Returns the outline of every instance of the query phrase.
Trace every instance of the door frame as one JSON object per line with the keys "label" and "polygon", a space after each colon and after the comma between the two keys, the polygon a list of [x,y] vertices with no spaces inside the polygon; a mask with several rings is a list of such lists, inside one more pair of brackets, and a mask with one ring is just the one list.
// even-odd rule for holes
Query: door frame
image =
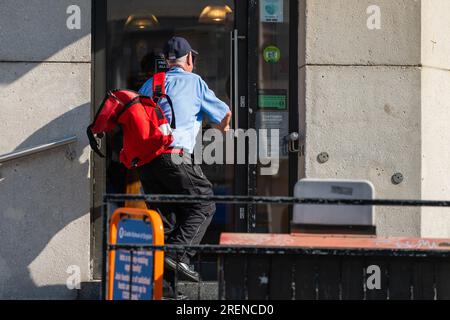
{"label": "door frame", "polygon": [[[254,13],[259,11],[259,0],[255,1],[247,1],[248,6],[247,11],[247,32],[246,36],[247,48],[247,60],[243,65],[247,66],[247,110],[238,110],[242,111],[239,115],[239,119],[244,119],[246,127],[238,126],[245,129],[255,127],[256,123],[256,113],[258,101],[258,67],[257,63],[249,63],[252,61],[258,61],[260,54],[258,44],[259,21],[258,16]],[[289,93],[288,108],[289,116],[289,132],[299,132],[298,73],[298,45],[299,7],[298,0],[289,0],[289,87]],[[300,153],[296,152],[289,152],[289,174],[288,179],[289,189],[289,196],[293,196],[293,190],[298,178],[298,166]],[[246,191],[242,194],[251,196],[255,196],[257,191],[257,166],[252,164],[247,164],[246,173]],[[246,205],[246,228],[245,232],[255,232],[256,226],[256,205]],[[293,207],[289,205],[289,218],[291,221]],[[249,112],[250,107],[254,112]]]}
{"label": "door frame", "polygon": [[[245,108],[239,107],[239,128],[247,129],[255,125],[255,112],[249,113],[249,106],[255,111],[258,102],[257,91],[258,68],[256,63],[247,63],[251,61],[258,61],[258,19],[256,14],[259,2],[250,0],[246,1],[235,0],[235,27],[243,38],[239,42],[239,66],[246,66],[239,69],[239,95],[245,97]],[[95,0],[92,5],[92,71],[91,75],[92,81],[91,108],[93,117],[106,92],[107,44],[107,0]],[[91,179],[92,183],[91,210],[91,247],[92,275],[94,279],[101,279],[101,257],[104,250],[101,246],[102,235],[101,210],[103,203],[103,195],[106,190],[106,164],[105,160],[92,153]],[[298,39],[299,9],[298,0],[290,0],[289,12],[290,16],[290,31],[289,40],[290,44],[289,77],[289,132],[298,132],[299,128],[298,79]],[[239,165],[235,164],[235,195],[256,195],[256,165]],[[234,224],[234,232],[254,232],[256,220],[256,205],[234,205],[235,219]],[[293,195],[293,188],[298,179],[298,155],[292,152],[289,157],[289,195]],[[292,206],[289,211],[289,217],[292,217]],[[236,177],[247,177],[241,180]]]}
{"label": "door frame", "polygon": [[[290,0],[290,6],[289,10],[290,20],[289,42],[290,46],[289,55],[290,56],[289,63],[289,68],[290,72],[289,77],[289,132],[296,132],[300,134],[299,121],[300,123],[299,86],[298,78],[299,74],[299,0]],[[300,150],[296,153],[290,153],[289,160],[289,196],[294,196],[294,188],[299,178],[299,159],[302,155],[300,145],[299,143],[298,147]],[[289,206],[289,221],[292,221],[293,211],[293,206]],[[289,225],[289,233],[290,231],[290,223]]]}
{"label": "door frame", "polygon": [[[100,157],[95,153],[91,151],[91,159],[92,163],[91,168],[91,188],[92,192],[91,199],[91,213],[90,217],[91,227],[91,237],[90,241],[91,245],[90,251],[91,255],[91,272],[93,280],[99,280],[106,277],[103,273],[104,269],[102,265],[106,257],[106,248],[103,248],[102,243],[106,243],[106,232],[103,232],[102,209],[104,205],[103,200],[103,196],[106,191],[106,160]],[[93,119],[106,92],[106,68],[107,28],[107,8],[106,4],[107,0],[96,0],[92,2],[92,13],[91,17],[92,29],[91,56],[91,86],[91,119]],[[105,155],[105,147],[102,145],[102,151]]]}
{"label": "door frame", "polygon": [[[247,129],[249,126],[251,116],[248,111],[248,106],[251,105],[253,97],[251,86],[248,85],[251,75],[252,70],[248,63],[249,59],[248,50],[250,41],[248,39],[253,37],[250,32],[248,19],[251,6],[250,1],[245,1],[235,0],[235,14],[234,18],[235,24],[234,28],[238,33],[238,55],[239,83],[238,90],[239,100],[244,99],[245,103],[245,107],[235,106],[233,102],[231,107],[236,110],[231,110],[233,114],[238,110],[238,128]],[[237,164],[237,153],[236,151],[237,145],[235,142],[234,189],[234,195],[249,195],[254,194],[249,191],[251,179],[248,179],[251,168],[246,164]],[[234,205],[234,232],[249,232],[251,206],[243,204]],[[237,63],[231,57],[231,64]],[[233,89],[233,93],[232,102],[236,93]],[[247,177],[247,179],[240,179],[237,177]],[[234,78],[234,72],[230,77]],[[246,142],[246,150],[248,150],[248,146]],[[235,83],[232,79],[230,83]],[[235,118],[233,117],[234,125]]]}

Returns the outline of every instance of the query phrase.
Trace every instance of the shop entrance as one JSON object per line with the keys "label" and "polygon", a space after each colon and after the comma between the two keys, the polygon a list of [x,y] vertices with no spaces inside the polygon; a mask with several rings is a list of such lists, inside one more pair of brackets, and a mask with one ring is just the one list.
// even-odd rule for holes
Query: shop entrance
{"label": "shop entrance", "polygon": [[[273,165],[269,174],[260,174],[271,158],[270,152],[258,152],[268,156],[258,157],[256,163],[250,160],[247,151],[244,163],[237,161],[239,143],[234,144],[234,163],[212,164],[202,164],[203,171],[213,184],[215,195],[289,195],[297,178],[299,147],[295,138],[298,131],[297,82],[297,5],[295,0],[260,0],[256,1],[212,0],[176,0],[160,1],[138,0],[95,0],[94,36],[95,78],[94,98],[95,106],[99,105],[106,89],[125,88],[136,90],[158,69],[163,67],[161,56],[163,45],[173,35],[185,37],[200,54],[196,59],[194,72],[199,73],[220,99],[228,103],[233,113],[232,129],[241,129],[246,138],[246,150],[253,150],[252,129],[257,135],[256,143],[260,143],[260,129],[267,129],[266,141],[273,141],[270,129],[277,129],[279,134],[277,153],[278,165]],[[245,205],[227,206],[219,204],[213,220],[203,243],[218,243],[220,232],[265,232],[284,233],[289,232],[289,209],[285,206],[257,206]],[[98,177],[94,186],[94,204],[103,192],[124,192],[127,171],[118,163],[118,152],[120,148],[120,133],[108,136],[107,149],[108,159],[102,163],[95,159],[94,176]],[[98,215],[94,215],[93,230],[98,224]],[[274,150],[268,142],[265,148]],[[209,128],[205,122],[203,132]],[[106,177],[106,181],[101,178],[102,173]]]}

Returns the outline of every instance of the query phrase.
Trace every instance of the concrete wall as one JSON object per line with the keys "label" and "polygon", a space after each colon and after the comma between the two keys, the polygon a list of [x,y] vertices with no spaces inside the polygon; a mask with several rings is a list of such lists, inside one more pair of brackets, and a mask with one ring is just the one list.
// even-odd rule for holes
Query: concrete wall
{"label": "concrete wall", "polygon": [[[418,1],[412,0],[301,0],[300,13],[300,73],[305,83],[300,82],[300,92],[305,91],[304,100],[299,101],[305,116],[299,120],[305,133],[305,150],[304,169],[306,177],[369,179],[374,184],[378,198],[407,198],[412,199],[449,198],[449,135],[444,128],[450,121],[449,102],[449,31],[449,2],[445,0]],[[441,209],[395,208],[378,207],[376,218],[378,234],[389,236],[437,236],[450,237],[450,216]],[[381,29],[370,30],[367,26],[369,15],[366,8],[376,4],[381,10]],[[396,186],[390,180],[395,172],[403,173],[404,181]],[[321,164],[317,161],[317,154],[327,152],[330,157],[328,162]]]}
{"label": "concrete wall", "polygon": [[[432,0],[428,1],[422,0],[422,7],[422,89],[422,198],[427,199],[450,199],[450,132],[449,128],[450,116],[450,0]],[[450,237],[450,210],[439,208],[423,208],[421,218],[421,232],[423,236],[432,237]]]}
{"label": "concrete wall", "polygon": [[[85,129],[90,120],[91,80],[91,0],[2,0],[0,4],[0,66],[0,120],[0,154],[16,151],[73,135],[78,136],[78,142],[71,147],[75,154],[75,160],[68,160],[64,147],[0,165],[0,240],[0,299],[28,298],[76,298],[77,290],[67,290],[68,267],[74,265],[80,268],[82,282],[90,279],[90,161],[90,152],[85,134]],[[81,10],[81,30],[70,30],[66,27],[67,9],[71,5],[78,5]]]}

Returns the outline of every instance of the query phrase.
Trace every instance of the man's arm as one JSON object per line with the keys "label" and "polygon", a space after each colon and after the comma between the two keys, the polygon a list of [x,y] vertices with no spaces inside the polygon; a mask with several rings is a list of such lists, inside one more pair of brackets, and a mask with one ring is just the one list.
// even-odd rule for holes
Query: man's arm
{"label": "man's arm", "polygon": [[215,96],[213,91],[209,89],[206,83],[201,79],[201,88],[203,93],[202,106],[201,108],[203,112],[207,114],[212,123],[212,127],[220,130],[224,132],[229,130],[231,118],[232,114],[228,105]]}
{"label": "man's arm", "polygon": [[222,121],[218,124],[215,124],[211,126],[223,132],[225,132],[229,131],[230,127],[230,123],[232,114],[231,111],[228,111]]}

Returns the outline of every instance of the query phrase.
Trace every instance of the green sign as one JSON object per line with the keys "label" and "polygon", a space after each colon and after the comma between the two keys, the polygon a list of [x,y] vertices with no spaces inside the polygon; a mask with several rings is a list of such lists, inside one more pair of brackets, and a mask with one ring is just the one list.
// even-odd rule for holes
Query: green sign
{"label": "green sign", "polygon": [[286,110],[287,106],[286,95],[264,94],[259,94],[258,99],[258,107],[262,109],[266,109],[270,108],[273,109]]}
{"label": "green sign", "polygon": [[268,63],[276,63],[280,60],[281,56],[281,53],[279,49],[275,46],[269,46],[264,49],[263,54],[264,61]]}

